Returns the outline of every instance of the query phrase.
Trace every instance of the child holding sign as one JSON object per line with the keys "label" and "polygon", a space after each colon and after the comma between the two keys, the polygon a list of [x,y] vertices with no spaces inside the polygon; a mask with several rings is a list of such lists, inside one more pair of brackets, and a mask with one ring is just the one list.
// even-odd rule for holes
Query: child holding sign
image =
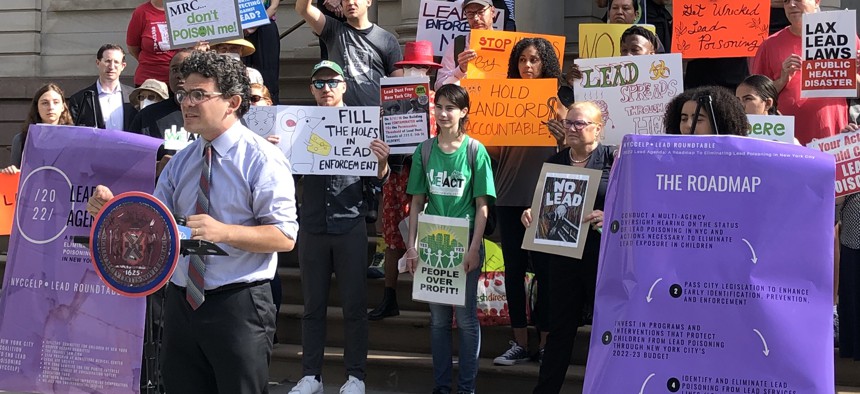
{"label": "child holding sign", "polygon": [[[476,297],[477,283],[483,258],[482,237],[488,214],[488,203],[496,196],[489,156],[482,145],[465,134],[469,108],[469,97],[466,90],[456,85],[445,85],[436,92],[435,114],[438,136],[423,142],[416,150],[413,156],[407,191],[412,197],[409,220],[409,233],[405,258],[410,272],[414,273],[418,263],[418,214],[425,210],[432,215],[471,219],[471,236],[466,255],[462,263],[467,274],[464,306],[430,304],[431,318],[431,341],[435,386],[433,393],[444,394],[451,393],[452,373],[452,317],[455,312],[460,336],[459,343],[460,354],[457,393],[474,393],[480,342],[480,328],[477,316]],[[422,155],[422,144],[432,144],[426,167]],[[467,152],[470,144],[478,144],[473,163],[469,160]]]}

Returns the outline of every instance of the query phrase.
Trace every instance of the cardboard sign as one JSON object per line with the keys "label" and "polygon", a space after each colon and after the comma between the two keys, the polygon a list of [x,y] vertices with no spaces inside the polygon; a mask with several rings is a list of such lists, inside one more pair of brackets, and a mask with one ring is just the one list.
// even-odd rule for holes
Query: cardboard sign
{"label": "cardboard sign", "polygon": [[531,209],[533,222],[525,231],[522,248],[547,253],[566,256],[578,259],[582,257],[588,233],[588,224],[582,224],[582,218],[592,212],[602,172],[598,170],[553,164],[544,164],[536,186]]}
{"label": "cardboard sign", "polygon": [[429,77],[390,77],[380,79],[381,90],[382,116],[382,140],[389,144],[391,154],[413,154],[418,144],[430,138],[430,92]]}
{"label": "cardboard sign", "polygon": [[262,0],[238,0],[240,19],[242,29],[248,29],[268,24],[271,23]]}
{"label": "cardboard sign", "polygon": [[[622,32],[635,25],[627,24],[601,23],[583,23],[579,25],[579,48],[580,58],[616,57],[621,55],[620,48]],[[656,32],[654,25],[642,24],[641,26],[652,32]]]}
{"label": "cardboard sign", "polygon": [[565,43],[565,36],[546,35],[516,32],[477,30],[470,33],[469,48],[476,51],[477,57],[469,63],[467,70],[467,79],[480,79],[507,78],[508,66],[512,50],[519,41],[525,38],[544,38],[550,42],[559,60],[559,65],[563,66]]}
{"label": "cardboard sign", "polygon": [[[50,393],[95,392],[107,394],[139,393],[146,304],[144,298],[127,298],[113,291],[101,281],[92,264],[88,247],[74,242],[76,236],[89,236],[93,218],[85,209],[96,185],[105,185],[116,193],[132,190],[153,191],[155,184],[155,157],[161,140],[137,134],[111,130],[68,126],[31,125],[25,144],[14,227],[9,242],[9,252],[0,299],[0,391]],[[152,246],[138,237],[135,242],[125,242],[123,249]],[[93,152],[112,152],[106,155]]]}
{"label": "cardboard sign", "polygon": [[766,115],[747,115],[749,121],[751,126],[748,135],[749,137],[773,141],[778,141],[793,144],[795,139],[794,135],[795,129],[794,116]]}
{"label": "cardboard sign", "polygon": [[463,79],[461,84],[469,93],[471,105],[469,112],[469,135],[479,140],[486,146],[556,146],[557,142],[550,133],[545,123],[548,119],[556,119],[559,103],[556,97],[557,89],[557,79]]}
{"label": "cardboard sign", "polygon": [[2,193],[3,198],[2,205],[0,205],[0,235],[11,235],[11,230],[17,197],[17,193],[20,176],[20,172],[16,174],[0,174],[0,193]]}
{"label": "cardboard sign", "polygon": [[176,49],[193,46],[202,41],[206,41],[212,44],[236,39],[243,38],[243,32],[240,22],[238,1],[234,0],[172,0],[164,3],[171,49]]}
{"label": "cardboard sign", "polygon": [[[432,42],[434,56],[443,56],[447,47],[453,44],[456,37],[465,36],[471,31],[470,26],[462,11],[462,0],[453,2],[449,1],[422,0],[420,5],[419,18],[417,28],[416,41],[426,40]],[[493,20],[493,30],[504,30],[504,10],[496,8]]]}
{"label": "cardboard sign", "polygon": [[605,201],[605,221],[597,273],[593,323],[583,393],[818,393],[834,391],[833,317],[833,275],[834,161],[832,157],[803,147],[734,136],[649,136],[627,135],[612,170]]}
{"label": "cardboard sign", "polygon": [[835,156],[836,164],[835,196],[840,197],[860,192],[860,133],[852,132],[854,133],[843,133],[823,139],[814,140],[806,145],[809,148],[818,150],[829,153]]}
{"label": "cardboard sign", "polygon": [[857,61],[856,10],[827,11],[803,14],[802,51],[804,60],[801,67],[801,97],[807,98],[818,97],[857,97]]}
{"label": "cardboard sign", "polygon": [[281,138],[278,145],[287,157],[292,173],[308,175],[343,175],[376,176],[378,171],[377,157],[369,148],[371,141],[380,137],[380,107],[327,107],[293,106],[252,106],[244,118],[247,127],[261,136],[277,135]]}
{"label": "cardboard sign", "polygon": [[604,144],[619,145],[624,135],[631,134],[664,134],[663,119],[667,103],[683,90],[682,60],[680,54],[663,54],[609,58],[575,59],[584,77],[576,82],[574,90],[576,101],[593,101],[603,111],[604,125]]}
{"label": "cardboard sign", "polygon": [[727,0],[715,1],[687,0],[676,0],[673,5],[674,17],[672,48],[672,53],[682,53],[685,59],[704,58],[747,57],[754,56],[759,46],[769,36],[770,0]]}
{"label": "cardboard sign", "polygon": [[461,306],[465,305],[466,285],[466,273],[463,265],[463,261],[469,248],[469,219],[430,215],[422,213],[419,217],[417,234],[418,242],[418,264],[414,275],[412,296],[413,300],[426,302]]}

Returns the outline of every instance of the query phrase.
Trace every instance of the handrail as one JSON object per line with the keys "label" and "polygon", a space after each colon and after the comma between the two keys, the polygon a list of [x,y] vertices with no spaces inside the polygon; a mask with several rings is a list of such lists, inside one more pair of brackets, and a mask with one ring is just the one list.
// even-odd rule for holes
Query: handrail
{"label": "handrail", "polygon": [[296,30],[304,24],[305,24],[305,20],[303,19],[282,33],[280,34],[279,39],[283,39],[284,38],[291,33]]}

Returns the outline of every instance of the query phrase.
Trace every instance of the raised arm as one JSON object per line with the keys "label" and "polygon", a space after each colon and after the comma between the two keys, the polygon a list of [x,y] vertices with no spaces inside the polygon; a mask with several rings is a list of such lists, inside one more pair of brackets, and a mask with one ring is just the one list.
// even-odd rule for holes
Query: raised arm
{"label": "raised arm", "polygon": [[311,27],[315,34],[320,35],[326,23],[326,17],[318,8],[311,4],[311,0],[297,0],[295,7],[296,10],[299,14]]}

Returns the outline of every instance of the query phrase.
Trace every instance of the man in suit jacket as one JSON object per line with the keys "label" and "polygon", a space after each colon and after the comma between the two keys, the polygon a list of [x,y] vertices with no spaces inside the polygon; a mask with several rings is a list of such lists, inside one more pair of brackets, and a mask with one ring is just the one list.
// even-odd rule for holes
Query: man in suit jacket
{"label": "man in suit jacket", "polygon": [[76,93],[69,98],[70,111],[75,125],[121,130],[128,130],[136,111],[128,98],[134,87],[121,84],[119,78],[126,65],[124,58],[125,54],[123,48],[115,44],[104,44],[98,49],[96,65],[99,73],[97,81],[92,85]]}

